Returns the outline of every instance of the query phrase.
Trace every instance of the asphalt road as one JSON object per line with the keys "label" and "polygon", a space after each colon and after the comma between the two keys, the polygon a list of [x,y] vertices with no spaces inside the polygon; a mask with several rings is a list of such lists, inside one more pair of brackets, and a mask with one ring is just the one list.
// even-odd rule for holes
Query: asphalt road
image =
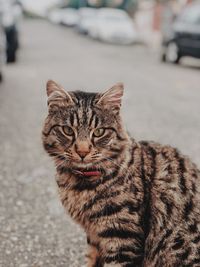
{"label": "asphalt road", "polygon": [[125,47],[109,45],[97,42],[81,36],[69,29],[52,25],[44,21],[32,20],[26,20],[21,26],[21,48],[17,64],[6,66],[5,71],[5,81],[0,87],[0,241],[0,267],[84,267],[84,261],[85,237],[82,231],[65,213],[58,199],[54,177],[55,170],[51,161],[43,150],[41,143],[41,133],[42,123],[47,112],[45,86],[47,79],[54,79],[69,90],[78,89],[93,91],[103,90],[108,88],[118,81],[125,82],[125,93],[123,105],[123,115],[127,128],[136,139],[146,139],[176,146],[195,161],[200,167],[200,62],[195,60],[185,60],[182,66],[175,66],[159,63],[158,55],[149,48],[142,46],[131,46]]}

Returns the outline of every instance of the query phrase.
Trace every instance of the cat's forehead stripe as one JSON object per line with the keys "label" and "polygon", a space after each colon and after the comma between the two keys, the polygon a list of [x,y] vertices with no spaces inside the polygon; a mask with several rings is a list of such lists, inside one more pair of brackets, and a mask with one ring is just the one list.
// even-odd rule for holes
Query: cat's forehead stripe
{"label": "cat's forehead stripe", "polygon": [[88,118],[88,123],[89,127],[95,127],[94,122],[94,118],[96,115],[94,111],[92,109],[91,111],[90,118]]}
{"label": "cat's forehead stripe", "polygon": [[79,123],[78,114],[75,110],[74,115],[74,126],[78,126]]}
{"label": "cat's forehead stripe", "polygon": [[69,119],[70,117],[70,122],[71,126],[74,126],[74,114],[72,113],[70,113]]}
{"label": "cat's forehead stripe", "polygon": [[77,107],[77,112],[73,111],[75,112],[77,117],[74,116],[74,125],[81,127],[82,126],[97,127],[99,120],[95,112],[92,107],[93,107],[96,94],[94,93],[76,92],[74,92],[74,94],[76,98],[78,105],[77,103],[78,109]]}
{"label": "cat's forehead stripe", "polygon": [[96,93],[89,93],[80,91],[77,91],[73,92],[73,93],[79,104],[80,105],[84,103],[87,105],[89,105],[93,102],[97,95]]}

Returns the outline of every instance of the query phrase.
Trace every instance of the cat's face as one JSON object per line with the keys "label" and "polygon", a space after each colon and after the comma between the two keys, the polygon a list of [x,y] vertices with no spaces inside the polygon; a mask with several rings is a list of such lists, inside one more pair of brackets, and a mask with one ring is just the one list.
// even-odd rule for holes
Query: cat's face
{"label": "cat's face", "polygon": [[127,136],[122,127],[121,119],[119,114],[121,103],[121,98],[123,94],[123,86],[119,83],[103,94],[79,92],[66,92],[52,80],[47,83],[47,93],[48,97],[49,113],[45,122],[43,133],[43,140],[44,146],[48,153],[56,159],[57,163],[63,164],[67,167],[72,168],[89,168],[95,166],[100,166],[107,161],[113,161],[122,149],[127,140]]}

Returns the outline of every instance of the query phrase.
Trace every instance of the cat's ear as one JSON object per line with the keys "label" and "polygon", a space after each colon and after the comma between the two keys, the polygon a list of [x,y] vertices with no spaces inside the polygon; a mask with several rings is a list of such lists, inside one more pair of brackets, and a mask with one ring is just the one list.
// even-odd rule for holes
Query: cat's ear
{"label": "cat's ear", "polygon": [[68,105],[73,105],[74,103],[70,94],[65,91],[62,87],[55,82],[51,80],[49,80],[46,87],[48,99],[48,105],[49,107],[53,105],[61,106]]}
{"label": "cat's ear", "polygon": [[118,83],[112,87],[104,93],[100,94],[99,99],[97,102],[97,105],[101,106],[107,109],[111,109],[114,111],[119,112],[119,111],[121,107],[122,98],[124,90],[124,87],[122,83]]}

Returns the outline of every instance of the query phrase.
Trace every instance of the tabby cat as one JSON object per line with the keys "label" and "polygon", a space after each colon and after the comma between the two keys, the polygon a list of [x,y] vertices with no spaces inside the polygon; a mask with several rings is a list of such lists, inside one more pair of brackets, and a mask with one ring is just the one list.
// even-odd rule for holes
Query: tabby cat
{"label": "tabby cat", "polygon": [[169,146],[164,146],[151,142],[137,142],[129,136],[124,129],[120,114],[121,101],[123,93],[123,84],[117,84],[104,93],[88,93],[80,91],[67,92],[53,81],[48,81],[47,89],[49,113],[45,121],[43,132],[43,144],[45,149],[54,160],[57,172],[57,182],[60,198],[65,208],[74,220],[82,225],[87,235],[89,249],[88,256],[88,267],[102,267],[106,266],[127,267],[200,267],[200,172],[197,168],[188,158],[183,156],[178,150]]}

